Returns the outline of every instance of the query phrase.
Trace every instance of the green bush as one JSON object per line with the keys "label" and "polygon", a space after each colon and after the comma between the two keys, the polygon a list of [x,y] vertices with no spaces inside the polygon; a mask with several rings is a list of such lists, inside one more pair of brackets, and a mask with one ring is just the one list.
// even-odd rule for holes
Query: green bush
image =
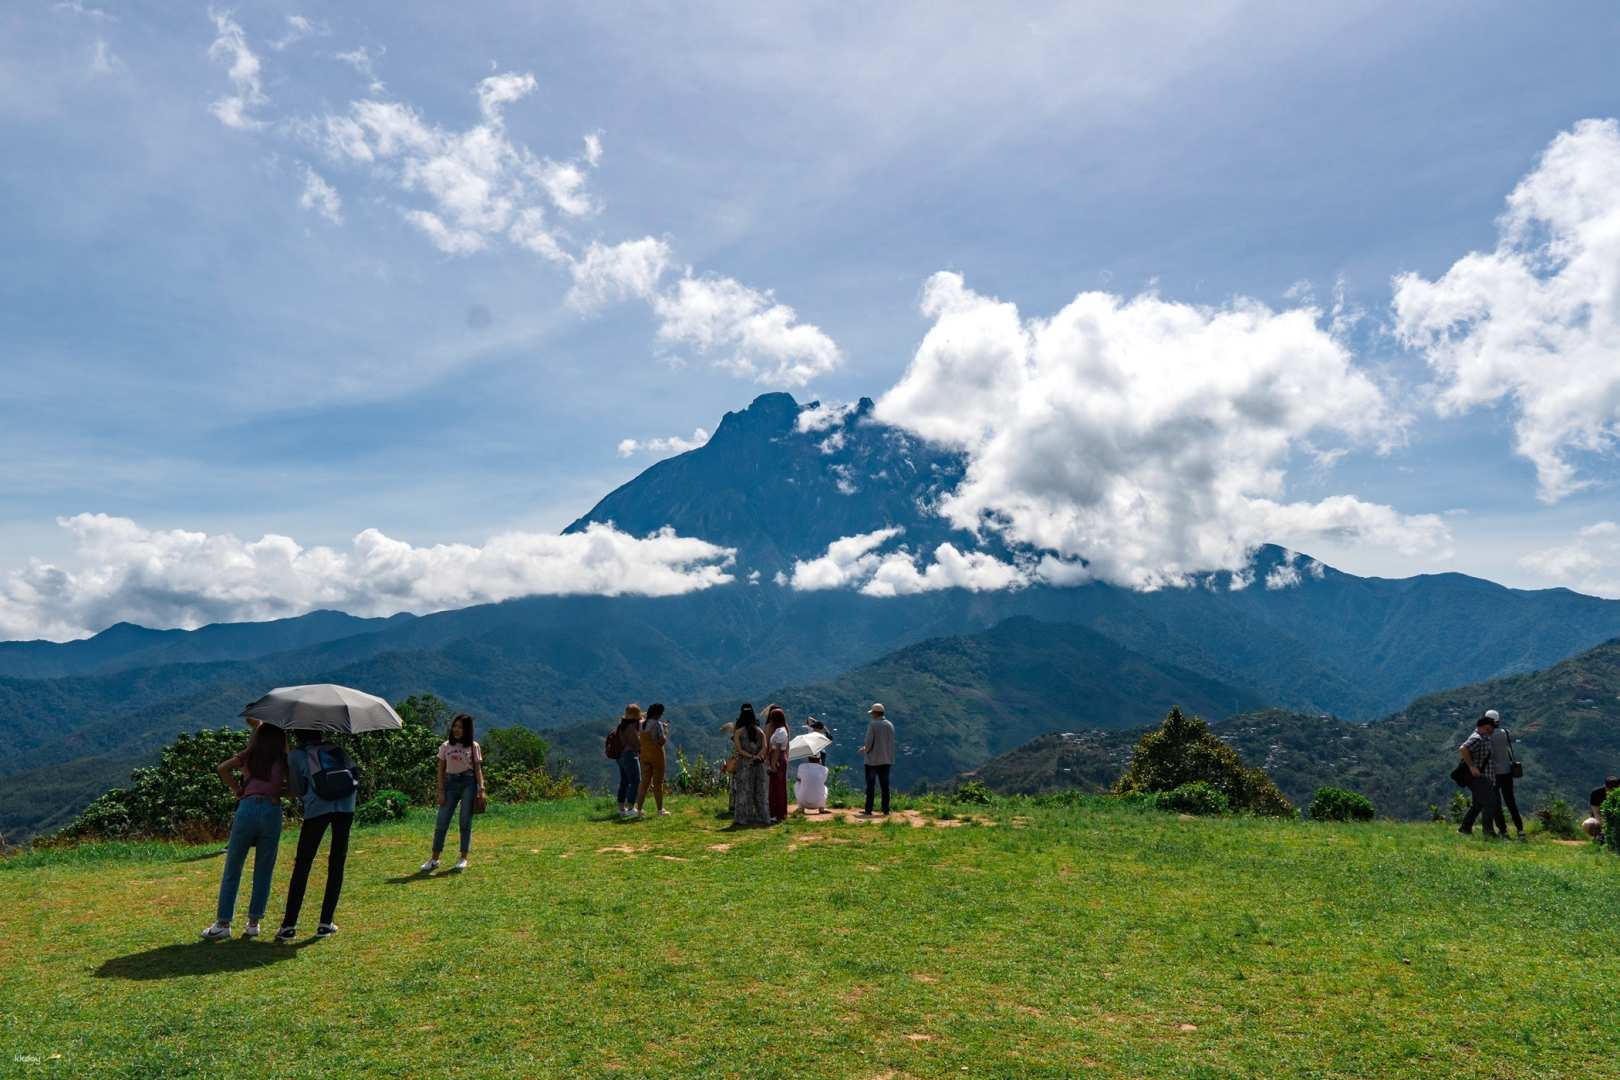
{"label": "green bush", "polygon": [[332,739],[346,751],[360,768],[360,783],[356,801],[368,803],[380,790],[391,789],[402,791],[413,805],[431,805],[437,800],[437,751],[442,738],[428,722],[430,716],[449,709],[435,697],[428,695],[408,699],[396,707],[404,724],[399,729],[361,734],[336,736]]}
{"label": "green bush", "polygon": [[1327,821],[1371,821],[1376,816],[1373,804],[1363,795],[1337,788],[1324,786],[1318,789],[1308,807],[1308,815],[1312,820]]}
{"label": "green bush", "polygon": [[1460,790],[1454,793],[1447,807],[1447,816],[1451,824],[1460,826],[1471,805],[1471,799],[1469,795]]}
{"label": "green bush", "polygon": [[723,761],[710,762],[701,753],[692,759],[687,759],[683,748],[677,748],[676,774],[671,786],[675,793],[700,797],[721,795],[729,792],[730,779],[722,770]]}
{"label": "green bush", "polygon": [[1157,801],[1159,808],[1169,812],[1206,816],[1217,816],[1231,812],[1231,803],[1225,793],[1205,781],[1192,781],[1160,794]]}
{"label": "green bush", "polygon": [[953,802],[987,805],[993,801],[993,794],[983,781],[975,779],[967,781],[957,788],[952,797]]}
{"label": "green bush", "polygon": [[1236,751],[1213,733],[1201,718],[1185,716],[1179,708],[1172,708],[1160,728],[1143,736],[1136,745],[1130,766],[1115,784],[1114,794],[1169,792],[1189,783],[1202,782],[1220,791],[1232,810],[1267,816],[1286,817],[1295,814],[1290,803],[1262,769],[1245,766]]}
{"label": "green bush", "polygon": [[530,729],[518,725],[487,730],[479,739],[486,772],[493,770],[521,771],[542,768],[547,764],[549,745],[545,739]]}
{"label": "green bush", "polygon": [[393,789],[384,789],[379,791],[368,801],[358,806],[355,817],[356,825],[375,825],[403,818],[409,801],[404,793]]}
{"label": "green bush", "polygon": [[1541,826],[1541,830],[1552,836],[1562,839],[1573,839],[1586,837],[1580,825],[1582,819],[1578,818],[1573,808],[1563,798],[1555,798],[1537,810],[1534,816]]}
{"label": "green bush", "polygon": [[570,773],[554,773],[544,766],[534,768],[521,770],[504,770],[493,775],[486,774],[487,793],[490,799],[503,802],[524,802],[547,801],[570,798],[582,790]]}
{"label": "green bush", "polygon": [[237,802],[232,792],[218,777],[215,767],[245,747],[249,733],[245,727],[205,730],[179,736],[160,752],[157,764],[132,770],[130,787],[110,790],[95,800],[58,835],[67,840],[155,838],[203,841],[227,836]]}
{"label": "green bush", "polygon": [[1620,852],[1620,788],[1609,792],[1600,809],[1601,833],[1602,841],[1611,851]]}

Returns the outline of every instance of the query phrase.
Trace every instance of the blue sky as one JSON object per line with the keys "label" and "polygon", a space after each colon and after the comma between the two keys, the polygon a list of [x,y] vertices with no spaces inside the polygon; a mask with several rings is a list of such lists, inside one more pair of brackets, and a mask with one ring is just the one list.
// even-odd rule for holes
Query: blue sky
{"label": "blue sky", "polygon": [[[1611,4],[1390,4],[1002,5],[803,6],[317,4],[23,3],[0,13],[0,366],[0,575],[36,560],[94,573],[83,539],[57,519],[99,513],[158,529],[255,539],[269,532],[344,551],[364,528],[416,545],[475,544],[508,530],[555,531],[654,458],[617,452],[621,440],[688,436],[768,389],[839,401],[882,395],[905,377],[935,319],[918,307],[933,274],[954,270],[974,294],[1015,304],[1024,319],[1051,317],[1083,291],[1217,309],[1246,297],[1281,312],[1313,296],[1327,323],[1335,292],[1363,317],[1337,331],[1357,370],[1382,387],[1395,443],[1358,430],[1330,467],[1307,467],[1294,444],[1279,502],[1350,495],[1408,519],[1443,514],[1449,541],[1401,548],[1352,529],[1281,538],[1350,571],[1391,575],[1454,568],[1519,585],[1620,589],[1620,561],[1596,526],[1615,518],[1612,443],[1564,447],[1583,484],[1554,498],[1513,435],[1526,398],[1475,391],[1448,413],[1435,407],[1435,343],[1412,316],[1399,334],[1391,278],[1406,271],[1435,283],[1469,252],[1497,249],[1504,201],[1558,136],[1583,119],[1620,116],[1620,15]],[[366,99],[392,103],[434,130],[463,132],[498,114],[497,131],[538,165],[576,169],[583,212],[533,192],[548,231],[572,253],[647,237],[668,246],[671,277],[729,281],[793,309],[814,375],[782,379],[769,362],[718,364],[747,351],[672,332],[655,302],[569,303],[572,264],[513,243],[504,217],[479,251],[448,255],[405,214],[445,209],[388,167],[335,153],[329,124]],[[481,114],[482,79],[534,78]],[[233,78],[234,47],[230,29],[259,65],[251,79]],[[13,581],[13,628],[28,629],[28,599]],[[1620,368],[1600,334],[1583,362]],[[233,127],[217,106],[234,96],[247,106]]]}

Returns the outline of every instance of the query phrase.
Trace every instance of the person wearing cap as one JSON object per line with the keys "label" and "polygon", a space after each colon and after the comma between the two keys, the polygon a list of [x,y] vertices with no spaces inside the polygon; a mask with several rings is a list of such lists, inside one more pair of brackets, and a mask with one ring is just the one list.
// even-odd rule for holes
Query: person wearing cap
{"label": "person wearing cap", "polygon": [[895,732],[892,723],[886,718],[884,705],[874,702],[869,711],[871,719],[861,751],[865,764],[865,788],[866,794],[864,816],[871,816],[873,811],[875,787],[880,785],[882,793],[882,815],[890,814],[890,772],[895,759]]}
{"label": "person wearing cap", "polygon": [[1498,831],[1504,837],[1508,836],[1507,822],[1503,806],[1511,816],[1520,842],[1526,841],[1526,836],[1522,818],[1516,801],[1513,768],[1517,763],[1513,748],[1511,734],[1501,722],[1499,714],[1495,709],[1486,710],[1485,716],[1495,721],[1491,738],[1492,750],[1491,761],[1498,798],[1495,817]]}
{"label": "person wearing cap", "polygon": [[1482,819],[1486,837],[1496,838],[1497,789],[1494,780],[1492,761],[1492,738],[1496,724],[1494,709],[1479,718],[1475,729],[1459,748],[1459,754],[1464,765],[1468,768],[1473,801],[1462,822],[1458,832],[1471,836],[1476,818]]}

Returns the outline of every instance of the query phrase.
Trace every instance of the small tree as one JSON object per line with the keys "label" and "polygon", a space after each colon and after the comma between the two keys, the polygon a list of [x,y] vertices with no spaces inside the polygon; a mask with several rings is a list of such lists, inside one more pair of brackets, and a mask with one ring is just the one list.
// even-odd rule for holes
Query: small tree
{"label": "small tree", "polygon": [[1370,800],[1360,794],[1333,787],[1324,786],[1317,790],[1308,808],[1308,815],[1311,819],[1321,821],[1371,821],[1375,816],[1375,809]]}
{"label": "small tree", "polygon": [[1191,782],[1204,782],[1224,794],[1233,810],[1268,816],[1291,816],[1295,810],[1263,770],[1245,766],[1236,751],[1213,733],[1200,717],[1184,715],[1178,707],[1172,708],[1160,728],[1143,736],[1136,745],[1130,766],[1115,784],[1115,794],[1168,792]]}

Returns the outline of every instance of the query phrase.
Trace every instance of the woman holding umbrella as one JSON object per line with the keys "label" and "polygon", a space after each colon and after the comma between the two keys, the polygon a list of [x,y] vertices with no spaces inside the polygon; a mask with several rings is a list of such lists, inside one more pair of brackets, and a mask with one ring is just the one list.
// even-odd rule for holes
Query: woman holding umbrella
{"label": "woman holding umbrella", "polygon": [[316,932],[317,937],[327,937],[337,932],[334,914],[341,893],[358,786],[355,767],[347,754],[320,731],[300,730],[295,733],[297,747],[289,757],[290,791],[303,797],[303,816],[282,924],[276,935],[277,942],[291,942],[297,938],[297,926],[310,871],[325,833],[330,827],[332,838],[328,856],[327,876],[320,917]]}
{"label": "woman holding umbrella", "polygon": [[242,873],[249,848],[254,850],[254,865],[247,923],[243,938],[256,937],[267,905],[282,826],[281,794],[286,789],[288,765],[286,735],[282,728],[262,723],[256,725],[244,750],[218,765],[218,774],[237,796],[219,892],[215,923],[201,934],[207,940],[228,940]]}

